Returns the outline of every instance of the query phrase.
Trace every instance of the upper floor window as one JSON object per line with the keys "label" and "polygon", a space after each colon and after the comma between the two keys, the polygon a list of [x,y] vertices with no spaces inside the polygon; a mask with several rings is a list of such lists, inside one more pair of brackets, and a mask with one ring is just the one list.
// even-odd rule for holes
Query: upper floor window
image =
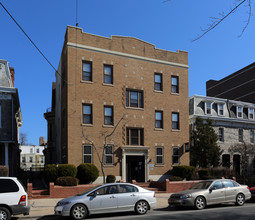
{"label": "upper floor window", "polygon": [[172,116],[172,129],[180,130],[178,129],[180,129],[179,122],[179,113],[174,113],[173,111]]}
{"label": "upper floor window", "polygon": [[126,92],[126,106],[128,107],[143,108],[143,91],[139,91],[127,89]]}
{"label": "upper floor window", "polygon": [[112,125],[114,124],[113,117],[113,107],[111,106],[105,106],[104,109],[104,124],[107,125]]}
{"label": "upper floor window", "polygon": [[30,153],[33,153],[33,148],[30,148]]}
{"label": "upper floor window", "polygon": [[90,104],[83,104],[83,123],[86,124],[91,124],[93,123],[92,110],[92,105]]}
{"label": "upper floor window", "polygon": [[224,105],[220,103],[219,105],[218,103],[218,115],[223,116],[224,114],[224,108],[223,107]]}
{"label": "upper floor window", "polygon": [[104,158],[104,163],[110,165],[108,164],[113,164],[113,145],[107,145],[107,147],[106,145],[104,149],[105,151],[105,156],[104,154],[105,160]]}
{"label": "upper floor window", "polygon": [[179,93],[179,77],[177,76],[172,76],[171,79],[171,92],[174,93]]}
{"label": "upper floor window", "polygon": [[127,128],[127,145],[138,145],[143,146],[144,144],[144,129],[142,128]]}
{"label": "upper floor window", "polygon": [[179,164],[180,152],[180,147],[173,147],[172,158],[172,164]]}
{"label": "upper floor window", "polygon": [[254,144],[254,130],[251,130],[250,133],[250,143],[253,144]]}
{"label": "upper floor window", "polygon": [[40,153],[40,151],[38,147],[36,150],[36,153]]}
{"label": "upper floor window", "polygon": [[155,73],[154,76],[154,81],[155,79],[154,86],[154,90],[161,91],[163,91],[162,78],[162,74],[158,73]]}
{"label": "upper floor window", "polygon": [[156,147],[156,164],[163,164],[163,147]]}
{"label": "upper floor window", "polygon": [[155,111],[155,128],[163,128],[163,112],[161,111]]}
{"label": "upper floor window", "polygon": [[22,158],[22,162],[25,163],[26,161],[26,159],[24,155]]}
{"label": "upper floor window", "polygon": [[241,106],[237,106],[237,118],[243,118],[243,107]]}
{"label": "upper floor window", "polygon": [[219,141],[224,142],[224,128],[219,128],[218,133],[218,139]]}
{"label": "upper floor window", "polygon": [[113,84],[113,66],[111,65],[104,65],[104,83],[111,84]]}
{"label": "upper floor window", "polygon": [[92,146],[90,145],[84,145],[83,148],[83,163],[92,163]]}
{"label": "upper floor window", "polygon": [[243,129],[238,129],[238,136],[239,142],[243,142]]}
{"label": "upper floor window", "polygon": [[205,114],[209,114],[209,116],[212,112],[212,103],[210,102],[205,102]]}
{"label": "upper floor window", "polygon": [[249,119],[252,119],[253,121],[254,117],[254,108],[249,108]]}
{"label": "upper floor window", "polygon": [[82,80],[87,81],[92,81],[92,62],[86,61],[84,61],[83,64],[82,79]]}

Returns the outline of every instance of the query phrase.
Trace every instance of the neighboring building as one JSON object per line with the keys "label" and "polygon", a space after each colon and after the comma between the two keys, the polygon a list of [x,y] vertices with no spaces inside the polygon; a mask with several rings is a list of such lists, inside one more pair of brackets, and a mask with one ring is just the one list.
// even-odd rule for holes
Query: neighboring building
{"label": "neighboring building", "polygon": [[[239,174],[243,168],[240,165],[240,157],[237,153],[233,154],[230,153],[229,148],[234,145],[244,143],[254,145],[255,143],[254,137],[255,125],[255,104],[238,101],[209,97],[199,96],[195,95],[195,96],[190,97],[189,105],[190,119],[191,129],[194,129],[194,123],[197,117],[204,119],[211,119],[213,122],[213,127],[215,131],[218,135],[218,143],[223,151],[221,161],[222,166],[234,168]],[[254,156],[255,155],[251,156],[249,161],[250,167],[250,172],[255,173],[255,160]]]}
{"label": "neighboring building", "polygon": [[222,98],[227,99],[252,103],[255,103],[255,63],[253,63],[236,72],[222,79],[217,81],[215,80],[210,80],[206,82],[206,95],[212,97]]}
{"label": "neighboring building", "polygon": [[[55,142],[57,159],[56,163],[69,163],[77,166],[82,163],[94,163],[101,170],[96,150],[91,145],[92,141],[96,147],[100,157],[102,157],[103,148],[105,144],[104,170],[106,175],[112,174],[116,176],[117,180],[130,181],[134,179],[138,182],[148,181],[150,179],[157,180],[166,178],[166,173],[175,165],[189,165],[189,152],[188,93],[188,53],[181,51],[174,52],[158,49],[151,44],[132,37],[113,36],[109,38],[94,35],[82,32],[82,29],[68,26],[66,32],[65,39],[58,71],[56,75],[56,83],[53,89],[54,93],[55,106],[45,113],[45,119],[55,127]],[[100,177],[96,182],[102,182],[102,172]],[[114,131],[112,135],[105,140],[105,137]],[[47,135],[53,135],[49,131]]]}
{"label": "neighboring building", "polygon": [[28,170],[32,169],[34,171],[40,170],[40,168],[44,167],[45,162],[44,153],[43,155],[44,146],[36,146],[33,145],[29,146],[20,146],[21,153],[20,156],[20,165],[21,169],[26,170]]}
{"label": "neighboring building", "polygon": [[9,167],[9,176],[17,176],[18,172],[19,164],[19,160],[20,154],[18,142],[19,132],[19,128],[22,124],[22,119],[19,100],[18,89],[14,87],[14,69],[9,67],[8,62],[4,60],[0,60],[0,165],[4,165]]}

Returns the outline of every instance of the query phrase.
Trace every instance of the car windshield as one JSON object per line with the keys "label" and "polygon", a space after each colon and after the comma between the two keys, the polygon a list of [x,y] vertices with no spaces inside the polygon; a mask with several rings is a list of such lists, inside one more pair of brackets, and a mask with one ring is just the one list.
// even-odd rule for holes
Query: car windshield
{"label": "car windshield", "polygon": [[81,196],[88,193],[89,192],[90,192],[97,188],[101,186],[102,185],[98,185],[93,187],[92,187],[83,192],[79,194],[77,194],[77,196]]}
{"label": "car windshield", "polygon": [[199,182],[192,186],[190,189],[207,189],[212,183],[212,181],[201,181],[203,182]]}

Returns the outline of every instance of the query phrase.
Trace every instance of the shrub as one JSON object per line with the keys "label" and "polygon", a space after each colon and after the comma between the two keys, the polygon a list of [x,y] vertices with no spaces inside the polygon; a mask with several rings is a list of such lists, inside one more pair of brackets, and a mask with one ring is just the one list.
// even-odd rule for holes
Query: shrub
{"label": "shrub", "polygon": [[0,166],[0,176],[2,176],[7,177],[9,173],[9,170],[7,166]]}
{"label": "shrub", "polygon": [[199,177],[199,179],[204,180],[209,179],[210,176],[209,171],[208,169],[202,169],[198,171]]}
{"label": "shrub", "polygon": [[97,179],[99,175],[99,171],[97,167],[93,164],[87,163],[82,163],[84,164],[80,164],[77,168],[77,177],[79,180],[81,184],[87,184],[93,182]]}
{"label": "shrub", "polygon": [[212,176],[212,177],[217,179],[218,178],[222,178],[222,177],[226,178],[230,178],[230,179],[235,176],[236,176],[236,174],[233,169],[232,169],[225,167],[217,167],[219,168],[214,168],[210,169],[210,176]]}
{"label": "shrub", "polygon": [[56,180],[56,185],[65,186],[77,186],[79,182],[80,181],[76,178],[71,176],[61,176],[63,177],[58,177]]}
{"label": "shrub", "polygon": [[71,177],[76,177],[77,173],[77,169],[74,165],[70,164],[61,164],[58,166],[57,175],[58,173],[58,177],[68,176]]}
{"label": "shrub", "polygon": [[55,181],[57,178],[57,169],[55,164],[49,164],[47,165],[46,165],[44,170],[44,174],[43,174],[45,182],[47,183],[51,182],[55,182]]}
{"label": "shrub", "polygon": [[182,181],[184,179],[178,176],[170,176],[169,180],[172,181]]}
{"label": "shrub", "polygon": [[106,183],[114,183],[116,181],[116,177],[113,175],[108,175],[106,179]]}
{"label": "shrub", "polygon": [[195,168],[192,166],[181,165],[179,166],[174,166],[171,172],[172,175],[174,176],[178,176],[184,179],[186,178],[188,180],[194,179],[195,175]]}

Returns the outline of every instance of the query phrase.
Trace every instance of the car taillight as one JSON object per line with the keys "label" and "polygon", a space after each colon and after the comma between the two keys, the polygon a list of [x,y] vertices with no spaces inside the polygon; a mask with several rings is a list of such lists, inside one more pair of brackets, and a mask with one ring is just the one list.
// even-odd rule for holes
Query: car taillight
{"label": "car taillight", "polygon": [[250,190],[250,189],[247,185],[247,189]]}
{"label": "car taillight", "polygon": [[20,199],[18,204],[21,205],[26,205],[26,195],[22,195]]}
{"label": "car taillight", "polygon": [[155,199],[155,193],[154,191],[154,196],[153,196]]}

